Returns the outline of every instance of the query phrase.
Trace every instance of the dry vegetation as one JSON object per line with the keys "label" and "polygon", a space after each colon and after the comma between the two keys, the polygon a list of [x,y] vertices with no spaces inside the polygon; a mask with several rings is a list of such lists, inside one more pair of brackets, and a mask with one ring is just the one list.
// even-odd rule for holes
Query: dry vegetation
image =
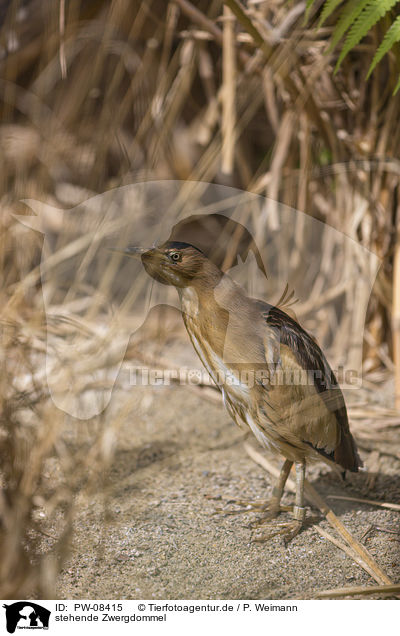
{"label": "dry vegetation", "polygon": [[[400,245],[398,241],[399,201],[400,94],[391,95],[397,79],[395,59],[388,55],[366,83],[365,79],[376,45],[379,27],[345,59],[337,75],[333,75],[336,53],[324,54],[331,31],[328,21],[320,30],[303,24],[305,1],[228,1],[98,0],[0,0],[0,197],[2,374],[0,388],[0,435],[2,491],[0,501],[0,597],[52,596],[70,544],[76,492],[101,490],[101,479],[111,462],[119,427],[132,405],[128,398],[113,413],[112,421],[104,413],[78,426],[72,417],[54,406],[44,372],[47,330],[57,342],[71,336],[65,316],[72,314],[48,277],[42,288],[39,267],[44,238],[15,221],[13,214],[28,214],[20,199],[33,198],[59,208],[71,208],[99,193],[135,182],[168,179],[225,184],[279,201],[335,227],[376,254],[382,263],[370,300],[364,335],[363,367],[371,394],[396,372],[400,392]],[[379,467],[379,452],[400,460],[399,416],[391,397],[374,407],[362,401],[351,409],[352,427],[363,451],[373,454],[374,465]],[[114,342],[116,325],[105,338],[95,332],[107,313],[98,297],[93,305],[96,285],[110,286],[118,273],[108,270],[106,281],[93,278],[70,322],[90,349],[105,351]],[[46,218],[62,271],[67,258],[62,251],[78,235],[97,231],[90,223],[82,229],[82,218],[60,221],[49,212]],[[74,380],[84,393],[109,376],[86,376],[113,366],[113,356],[96,357],[96,368],[74,368]],[[338,317],[327,303],[319,320],[330,324],[336,334],[336,346],[345,343],[351,330],[345,310]],[[321,292],[317,275],[308,305],[300,303],[296,312],[312,327],[313,303]],[[42,293],[56,309],[56,319],[46,324]],[[324,267],[341,272],[340,257],[331,253]],[[352,289],[340,290],[351,317]],[[139,219],[140,209],[129,207],[130,221]],[[298,254],[308,246],[302,238],[300,220]],[[131,358],[139,355],[134,345],[127,351]],[[40,546],[43,536],[49,539],[47,551]]]}

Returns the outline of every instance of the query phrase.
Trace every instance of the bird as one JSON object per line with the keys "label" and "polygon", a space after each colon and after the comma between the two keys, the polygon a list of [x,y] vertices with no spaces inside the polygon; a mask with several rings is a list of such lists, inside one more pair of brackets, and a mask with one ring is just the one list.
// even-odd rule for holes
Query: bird
{"label": "bird", "polygon": [[265,509],[265,519],[273,521],[281,511],[281,500],[289,473],[294,463],[296,479],[296,489],[291,522],[283,523],[276,533],[282,534],[286,544],[300,532],[305,522],[304,488],[306,464],[320,459],[343,470],[357,472],[362,465],[349,425],[344,397],[326,357],[314,338],[299,323],[280,308],[259,299],[249,297],[244,289],[207,257],[201,249],[193,244],[174,240],[149,248],[129,246],[121,250],[125,255],[140,259],[148,275],[162,284],[174,286],[178,292],[183,320],[191,342],[200,360],[221,393],[224,404],[233,421],[241,427],[251,431],[262,446],[284,457],[284,462],[270,500]]}

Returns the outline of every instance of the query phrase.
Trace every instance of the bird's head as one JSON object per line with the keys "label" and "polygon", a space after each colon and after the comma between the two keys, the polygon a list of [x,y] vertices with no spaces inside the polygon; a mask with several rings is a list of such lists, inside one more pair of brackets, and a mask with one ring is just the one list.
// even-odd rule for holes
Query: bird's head
{"label": "bird's head", "polygon": [[123,252],[125,255],[136,258],[140,257],[144,267],[147,273],[159,282],[181,288],[193,285],[212,269],[219,271],[199,249],[188,243],[173,241],[168,241],[159,247],[155,247],[148,249],[133,247],[128,247],[124,250],[112,249],[112,251]]}

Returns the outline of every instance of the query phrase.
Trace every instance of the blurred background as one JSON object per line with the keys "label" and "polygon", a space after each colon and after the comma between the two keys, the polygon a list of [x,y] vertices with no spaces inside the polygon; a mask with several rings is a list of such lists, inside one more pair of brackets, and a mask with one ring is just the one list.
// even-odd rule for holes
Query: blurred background
{"label": "blurred background", "polygon": [[[111,426],[108,412],[79,426],[51,401],[44,371],[47,337],[79,343],[104,352],[113,338],[96,329],[111,310],[95,294],[110,257],[104,255],[91,278],[68,295],[69,311],[52,268],[56,266],[70,287],[84,260],[72,266],[67,246],[98,228],[98,217],[92,222],[89,199],[110,190],[139,183],[171,180],[182,185],[174,192],[175,209],[169,228],[180,222],[185,205],[175,205],[185,182],[200,182],[232,188],[268,198],[266,226],[259,208],[254,211],[251,228],[261,254],[279,221],[282,208],[298,210],[287,246],[295,278],[280,276],[271,296],[277,303],[287,283],[299,301],[292,309],[301,320],[331,351],[334,360],[351,347],[351,332],[360,337],[359,361],[372,402],[378,393],[385,398],[375,411],[359,411],[358,419],[387,416],[389,429],[381,439],[386,449],[395,447],[400,401],[400,283],[399,202],[400,92],[395,93],[400,61],[395,34],[392,47],[366,79],[380,42],[398,15],[398,8],[380,12],[334,72],[341,48],[330,46],[339,24],[350,30],[357,17],[346,14],[347,3],[333,3],[338,7],[319,24],[326,2],[186,0],[0,0],[0,197],[2,373],[0,383],[2,490],[0,501],[0,597],[17,598],[34,591],[41,598],[51,595],[73,534],[74,497],[77,491],[99,487],[99,480],[111,461],[120,425],[134,406],[134,397],[114,408]],[[127,358],[148,360],[176,339],[185,338],[173,313],[164,308],[128,347]],[[321,237],[322,247],[306,291],[301,289],[301,264],[313,248],[306,230],[319,221],[339,231],[378,259],[359,261],[356,252]],[[92,358],[93,367],[73,371],[74,393],[91,389],[110,380],[98,371],[116,361],[102,356]],[[133,194],[115,200],[126,223],[146,223],[148,200]],[[46,203],[38,233],[18,222],[13,215],[31,215],[24,198]],[[355,262],[352,276],[365,275],[364,296],[339,284]],[[40,267],[45,233],[55,259],[45,269],[51,284],[43,288]],[[210,204],[210,197],[191,185],[184,202],[196,203],[196,214]],[[104,286],[110,289],[121,277],[121,268],[110,266]],[[124,244],[121,227],[102,235]],[[124,304],[127,330],[135,294]],[[372,426],[359,431],[367,450]],[[52,320],[46,322],[44,302],[55,307]],[[56,208],[76,211],[68,216],[53,212]],[[157,206],[151,206],[157,222]],[[79,254],[86,255],[84,241]]]}

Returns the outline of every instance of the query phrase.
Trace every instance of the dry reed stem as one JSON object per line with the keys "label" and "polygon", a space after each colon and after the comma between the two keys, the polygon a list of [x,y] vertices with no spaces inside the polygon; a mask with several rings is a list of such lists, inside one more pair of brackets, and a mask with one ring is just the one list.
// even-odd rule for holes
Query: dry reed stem
{"label": "dry reed stem", "polygon": [[360,558],[356,551],[349,546],[342,542],[318,525],[315,525],[314,528],[321,536],[328,540],[344,552],[373,578],[375,578],[374,570],[367,565],[364,560]]}
{"label": "dry reed stem", "polygon": [[234,36],[235,20],[229,8],[224,5],[224,11],[222,59],[223,72],[222,125],[222,155],[221,168],[224,173],[228,175],[232,174],[234,164],[235,142],[235,87],[236,83],[235,76],[235,43]]}
{"label": "dry reed stem", "polygon": [[[305,483],[305,492],[306,498],[322,512],[331,526],[335,528],[353,551],[357,553],[360,559],[360,564],[363,563],[363,568],[380,584],[392,584],[392,582],[366,549],[358,540],[354,538],[340,521],[322,498],[313,487],[306,478]],[[264,457],[256,451],[248,444],[244,444],[244,447],[249,456],[266,470],[276,477],[279,477],[279,470]],[[289,478],[287,481],[287,486],[292,492],[296,491],[294,482]]]}
{"label": "dry reed stem", "polygon": [[295,114],[289,111],[286,111],[281,121],[277,135],[270,171],[271,178],[270,183],[266,190],[266,194],[268,198],[268,210],[271,215],[277,216],[278,212],[278,195],[280,187],[280,179],[284,163],[288,155],[295,121]]}
{"label": "dry reed stem", "polygon": [[64,80],[67,76],[67,65],[65,51],[65,0],[60,0],[59,5],[59,23],[60,41],[59,58],[60,60],[61,76]]}
{"label": "dry reed stem", "polygon": [[189,18],[203,27],[206,31],[210,32],[215,39],[218,44],[222,46],[223,40],[223,36],[221,31],[214,23],[214,22],[205,16],[204,13],[199,10],[191,3],[187,0],[173,0]]}
{"label": "dry reed stem", "polygon": [[346,501],[352,501],[362,503],[396,511],[400,511],[400,504],[389,503],[366,499],[352,497],[335,495],[328,495],[328,498]]}
{"label": "dry reed stem", "polygon": [[236,17],[238,21],[249,34],[252,38],[257,47],[259,47],[267,56],[271,51],[270,47],[258,30],[254,23],[251,19],[246,13],[241,3],[237,0],[224,0],[224,4],[228,6],[232,12]]}
{"label": "dry reed stem", "polygon": [[388,585],[369,586],[369,587],[364,586],[336,588],[336,589],[320,591],[315,594],[315,598],[337,598],[345,596],[369,596],[374,594],[381,595],[388,595],[392,596],[400,592],[400,584],[392,584]]}

